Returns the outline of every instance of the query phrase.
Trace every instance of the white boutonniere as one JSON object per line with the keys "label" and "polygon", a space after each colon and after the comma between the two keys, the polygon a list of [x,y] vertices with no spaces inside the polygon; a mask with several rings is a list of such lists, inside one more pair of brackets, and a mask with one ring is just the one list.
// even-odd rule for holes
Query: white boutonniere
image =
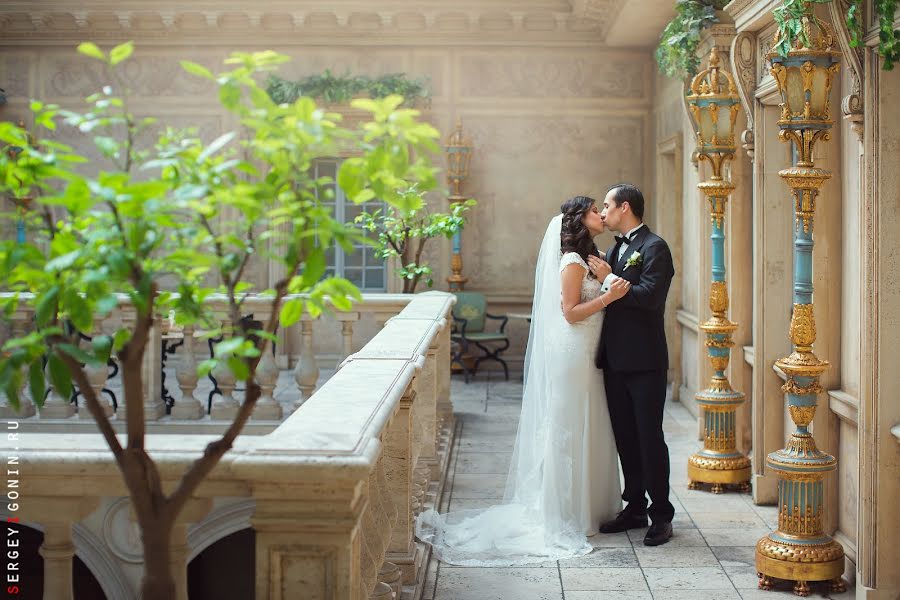
{"label": "white boutonniere", "polygon": [[625,264],[625,269],[632,266],[638,266],[642,264],[643,259],[642,255],[638,252],[634,251],[627,260]]}

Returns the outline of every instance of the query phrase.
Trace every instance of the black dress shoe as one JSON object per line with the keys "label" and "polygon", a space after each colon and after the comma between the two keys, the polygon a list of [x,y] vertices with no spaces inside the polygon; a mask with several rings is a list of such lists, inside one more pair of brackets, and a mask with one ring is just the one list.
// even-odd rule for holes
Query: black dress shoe
{"label": "black dress shoe", "polygon": [[666,543],[671,539],[673,532],[671,522],[665,522],[661,523],[653,523],[648,530],[643,541],[645,546],[658,546]]}
{"label": "black dress shoe", "polygon": [[638,529],[648,527],[648,518],[646,514],[638,515],[622,511],[612,520],[600,525],[599,532],[606,534],[622,532],[631,529]]}

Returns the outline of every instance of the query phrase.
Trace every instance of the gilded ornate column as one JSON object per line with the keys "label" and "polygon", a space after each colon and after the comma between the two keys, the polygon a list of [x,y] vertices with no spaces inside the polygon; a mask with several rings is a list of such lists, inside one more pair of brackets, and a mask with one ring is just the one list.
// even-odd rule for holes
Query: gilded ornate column
{"label": "gilded ornate column", "polygon": [[786,57],[772,51],[768,56],[772,63],[772,72],[783,99],[780,138],[795,145],[797,164],[778,172],[790,188],[794,212],[794,258],[793,309],[790,327],[790,337],[794,349],[790,356],[777,360],[776,365],[788,378],[782,389],[787,396],[789,413],[796,427],[786,447],[768,454],[767,465],[778,477],[778,529],[759,540],[755,551],[760,589],[771,589],[775,579],[794,581],[794,594],[808,596],[810,581],[829,581],[831,591],[843,591],[844,552],[842,546],[824,532],[823,520],[826,509],[824,477],[838,466],[834,457],[818,449],[809,427],[816,410],[818,394],[824,391],[819,382],[820,375],[828,369],[828,362],[817,357],[812,350],[816,335],[813,298],[813,229],[816,199],[822,186],[832,174],[814,166],[813,151],[816,142],[828,140],[831,126],[829,95],[839,65],[830,30],[810,13],[803,21],[810,38],[807,46],[796,39]]}
{"label": "gilded ornate column", "polygon": [[[445,147],[448,162],[447,175],[448,182],[454,188],[448,200],[451,204],[463,202],[468,199],[460,194],[460,186],[468,175],[469,165],[472,149],[471,141],[463,135],[461,118],[457,123],[454,131],[449,138]],[[462,275],[463,266],[461,252],[461,231],[457,231],[453,236],[452,241],[453,247],[451,261],[451,268],[452,274],[447,279],[450,291],[462,291],[468,279]]]}
{"label": "gilded ornate column", "polygon": [[736,449],[736,410],[744,401],[744,394],[733,390],[725,372],[729,364],[733,333],[738,327],[726,317],[729,304],[725,272],[725,207],[734,185],[723,178],[723,169],[734,156],[734,129],[740,106],[734,80],[730,74],[720,68],[718,50],[714,45],[709,58],[709,66],[698,74],[691,83],[691,94],[687,97],[698,138],[697,154],[700,161],[709,161],[712,168],[711,178],[697,185],[710,203],[711,233],[711,275],[710,308],[713,315],[699,327],[707,335],[706,348],[714,371],[709,386],[694,397],[703,410],[704,418],[703,434],[704,448],[688,459],[689,489],[699,489],[703,483],[711,484],[713,493],[723,493],[726,484],[736,484],[740,491],[749,491],[750,460]]}

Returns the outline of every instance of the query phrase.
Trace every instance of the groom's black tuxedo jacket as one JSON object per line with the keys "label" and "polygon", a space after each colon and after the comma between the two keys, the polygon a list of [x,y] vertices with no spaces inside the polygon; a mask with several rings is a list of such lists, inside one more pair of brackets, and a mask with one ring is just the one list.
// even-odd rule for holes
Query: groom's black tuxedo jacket
{"label": "groom's black tuxedo jacket", "polygon": [[[594,364],[599,368],[623,372],[662,370],[668,369],[668,357],[664,326],[664,314],[666,298],[674,272],[672,257],[668,246],[662,238],[651,232],[645,223],[636,234],[622,256],[621,260],[617,260],[620,244],[616,243],[606,252],[606,261],[613,266],[613,273],[629,281],[633,285],[626,295],[607,307]],[[641,264],[626,267],[629,257],[636,251],[642,256]]]}

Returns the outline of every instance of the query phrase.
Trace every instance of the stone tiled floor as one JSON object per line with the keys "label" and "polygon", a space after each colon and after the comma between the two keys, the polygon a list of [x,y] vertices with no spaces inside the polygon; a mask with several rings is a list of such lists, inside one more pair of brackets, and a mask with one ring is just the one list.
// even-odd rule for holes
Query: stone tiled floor
{"label": "stone tiled floor", "polygon": [[[795,598],[788,588],[767,592],[758,590],[754,559],[755,541],[774,528],[778,513],[775,507],[753,505],[749,495],[730,492],[719,496],[687,489],[686,460],[701,445],[696,439],[697,423],[681,403],[668,402],[664,423],[672,464],[672,501],[676,508],[674,539],[664,546],[649,548],[642,545],[644,530],[593,537],[594,552],[583,557],[521,568],[468,568],[432,563],[427,572],[424,600],[786,600]],[[467,385],[454,376],[452,396],[459,423],[457,445],[440,511],[488,506],[501,501],[517,425],[522,389],[520,377],[506,382],[494,375],[480,377]],[[852,591],[830,597],[841,600],[854,600]],[[824,594],[825,588],[813,588],[813,596]]]}

